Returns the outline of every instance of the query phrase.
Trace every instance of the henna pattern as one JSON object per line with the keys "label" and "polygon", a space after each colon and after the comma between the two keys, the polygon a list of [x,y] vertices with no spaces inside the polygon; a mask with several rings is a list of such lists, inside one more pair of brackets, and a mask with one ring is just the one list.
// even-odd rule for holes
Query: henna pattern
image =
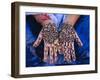
{"label": "henna pattern", "polygon": [[70,63],[71,61],[75,61],[76,59],[74,47],[74,41],[76,41],[80,47],[81,45],[82,47],[82,43],[75,31],[72,25],[68,24],[63,24],[63,25],[59,34],[59,43],[61,47],[62,45],[63,51],[62,51],[64,54],[64,60]]}
{"label": "henna pattern", "polygon": [[42,30],[42,33],[44,41],[50,44],[54,43],[54,42],[58,37],[58,33],[55,27],[54,28],[55,24],[54,23],[52,24],[51,23],[44,25],[44,26]]}
{"label": "henna pattern", "polygon": [[74,42],[75,36],[75,32],[73,28],[70,24],[64,24],[64,25],[61,30],[59,34],[59,41],[60,43],[67,42]]}
{"label": "henna pattern", "polygon": [[[82,47],[82,43],[77,34],[72,26],[73,25],[67,24],[63,24],[63,25],[60,32],[58,33],[54,23],[49,23],[44,25],[43,26],[43,27],[39,35],[37,40],[36,41],[33,46],[37,47],[36,46],[40,43],[43,38],[44,42],[44,62],[47,62],[48,60],[48,55],[50,58],[50,63],[55,63],[57,60],[57,51],[60,52],[62,52],[64,55],[64,60],[68,62],[69,63],[76,60],[75,52],[74,47],[74,41],[76,41],[80,47],[81,45]],[[49,51],[49,55],[48,53]]]}
{"label": "henna pattern", "polygon": [[[44,41],[44,58],[43,59],[44,62],[48,62],[49,61],[50,64],[55,63],[57,60],[58,33],[56,29],[56,27],[55,27],[56,25],[54,23],[49,23],[44,25],[44,24],[42,30],[40,32],[39,36],[38,37],[34,44],[33,44],[34,47],[37,47],[40,43],[43,38],[43,41]],[[50,57],[48,58],[48,57]],[[48,60],[49,59],[49,60]]]}

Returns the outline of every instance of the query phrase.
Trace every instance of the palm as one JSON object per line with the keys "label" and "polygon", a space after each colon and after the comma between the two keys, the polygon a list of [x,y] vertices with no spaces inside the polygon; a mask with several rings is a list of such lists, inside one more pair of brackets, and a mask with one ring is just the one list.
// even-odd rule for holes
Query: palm
{"label": "palm", "polygon": [[33,46],[37,47],[40,43],[43,38],[44,44],[44,61],[47,62],[48,60],[49,55],[50,57],[50,63],[52,63],[56,62],[57,58],[57,45],[58,33],[54,24],[48,23],[49,24],[45,24],[42,29],[38,37],[38,38],[33,45]]}
{"label": "palm", "polygon": [[77,34],[72,26],[68,24],[64,24],[62,27],[62,28],[59,34],[59,43],[61,46],[61,51],[64,55],[64,60],[68,62],[75,61],[76,59],[74,47],[74,41],[76,41],[80,47],[81,45],[82,47],[82,43]]}

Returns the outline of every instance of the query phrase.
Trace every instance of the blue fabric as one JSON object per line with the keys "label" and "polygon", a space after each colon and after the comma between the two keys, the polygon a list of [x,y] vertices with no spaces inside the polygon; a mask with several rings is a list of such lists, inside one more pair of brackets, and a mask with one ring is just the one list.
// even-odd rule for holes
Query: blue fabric
{"label": "blue fabric", "polygon": [[89,20],[90,17],[87,15],[83,16],[82,17],[81,15],[80,20],[79,19],[75,27],[76,31],[78,35],[82,41],[83,45],[83,47],[81,47],[81,48],[76,45],[75,44],[75,49],[77,56],[77,63],[80,64],[85,64],[89,63],[89,40],[90,42],[89,37],[89,33],[90,35],[89,30],[90,30],[89,27],[90,26],[89,23],[90,18]]}
{"label": "blue fabric", "polygon": [[[81,15],[79,20],[78,21],[75,26],[75,29],[78,35],[82,41],[83,42],[83,46],[81,47],[82,48],[78,47],[77,43],[75,43],[75,51],[77,59],[76,61],[69,64],[63,60],[64,56],[60,54],[58,56],[58,60],[56,64],[51,64],[45,63],[42,61],[43,57],[43,51],[44,47],[43,43],[44,44],[42,40],[41,44],[36,48],[35,49],[32,45],[37,38],[40,31],[42,27],[39,23],[37,23],[35,19],[34,19],[32,15],[26,15],[26,67],[45,66],[63,65],[69,65],[84,64],[89,64],[89,25],[90,27],[89,22],[89,15]],[[65,16],[61,14],[49,14],[49,15],[56,24],[57,25],[57,29],[59,29],[61,23],[63,23],[64,19]]]}

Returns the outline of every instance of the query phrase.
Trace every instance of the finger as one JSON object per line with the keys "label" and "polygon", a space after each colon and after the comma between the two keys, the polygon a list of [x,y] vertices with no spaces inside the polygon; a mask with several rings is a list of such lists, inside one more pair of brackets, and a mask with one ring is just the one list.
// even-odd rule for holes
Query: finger
{"label": "finger", "polygon": [[42,39],[42,32],[40,32],[38,37],[36,41],[34,42],[33,46],[36,47],[39,45]]}
{"label": "finger", "polygon": [[50,45],[49,49],[50,47],[50,54],[49,52],[50,56],[50,64],[54,63],[53,62],[53,52],[52,45]]}
{"label": "finger", "polygon": [[71,55],[72,59],[72,61],[76,61],[76,57],[74,47],[74,43],[73,41],[71,45],[72,45]]}
{"label": "finger", "polygon": [[48,60],[48,44],[44,44],[44,62],[47,62]]}
{"label": "finger", "polygon": [[71,61],[71,56],[68,52],[68,49],[66,49],[64,55],[64,60],[68,62],[69,64]]}
{"label": "finger", "polygon": [[66,53],[67,62],[69,62],[70,64],[71,60],[71,51],[72,47],[71,42],[66,42],[65,49],[66,49],[65,53]]}
{"label": "finger", "polygon": [[57,60],[57,46],[53,46],[53,50],[54,58],[54,62],[58,61]]}
{"label": "finger", "polygon": [[75,40],[79,46],[83,46],[83,44],[76,32],[75,33]]}
{"label": "finger", "polygon": [[59,52],[61,52],[60,49],[61,51],[61,47],[58,41],[58,40],[59,39],[55,40],[53,46],[54,44],[54,50],[57,54],[57,50]]}
{"label": "finger", "polygon": [[72,61],[76,61],[76,59],[75,50],[72,50],[72,55],[71,53]]}
{"label": "finger", "polygon": [[65,45],[63,44],[59,46],[58,52],[61,54],[63,54],[65,50],[64,46],[65,48]]}
{"label": "finger", "polygon": [[54,53],[57,53],[57,47],[59,46],[54,46]]}
{"label": "finger", "polygon": [[60,46],[58,46],[57,50],[60,55],[62,53],[61,50],[62,47]]}

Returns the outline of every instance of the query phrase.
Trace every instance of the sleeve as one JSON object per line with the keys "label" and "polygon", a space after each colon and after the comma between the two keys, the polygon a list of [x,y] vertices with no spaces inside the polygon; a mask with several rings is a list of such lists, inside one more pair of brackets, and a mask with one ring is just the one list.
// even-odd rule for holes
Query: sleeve
{"label": "sleeve", "polygon": [[78,46],[75,42],[75,48],[77,59],[77,64],[89,64],[89,57],[90,59],[89,53],[90,55],[89,48],[89,42],[90,44],[89,40],[90,42],[89,35],[89,25],[90,27],[89,22],[89,15],[81,15],[80,18],[75,26],[76,31],[82,41],[83,45],[81,48],[79,47]]}
{"label": "sleeve", "polygon": [[[36,39],[36,33],[38,33],[34,31],[33,33],[32,28],[32,27],[36,26],[33,24],[35,22],[32,20],[32,16],[28,15],[26,15],[26,67],[30,67],[34,66],[39,65],[40,61],[41,61],[38,55],[37,54],[36,50],[32,45],[33,43]],[[33,29],[34,29],[35,28],[33,28]]]}

